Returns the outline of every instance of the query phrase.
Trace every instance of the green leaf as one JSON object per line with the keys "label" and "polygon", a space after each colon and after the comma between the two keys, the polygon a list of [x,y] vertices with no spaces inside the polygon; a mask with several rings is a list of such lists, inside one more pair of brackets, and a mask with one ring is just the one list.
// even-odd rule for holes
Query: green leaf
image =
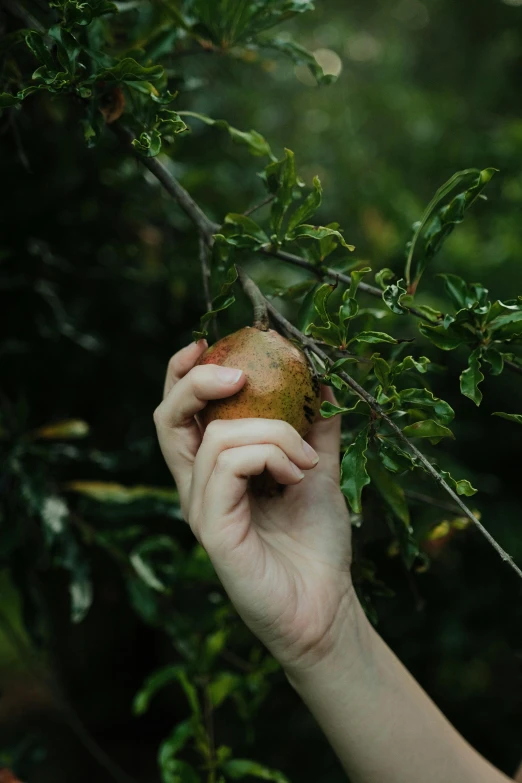
{"label": "green leaf", "polygon": [[379,437],[379,456],[384,467],[391,472],[400,474],[411,470],[415,467],[415,463],[411,455],[402,449],[392,441]]}
{"label": "green leaf", "polygon": [[137,152],[144,157],[154,157],[158,155],[161,150],[162,141],[160,132],[156,129],[149,132],[145,131],[140,134],[139,138],[132,140],[132,146]]}
{"label": "green leaf", "polygon": [[208,691],[211,702],[214,708],[218,708],[234,691],[241,687],[242,683],[241,677],[229,672],[221,672],[214,676],[208,687]]}
{"label": "green leaf", "polygon": [[402,284],[404,281],[401,279],[395,283],[388,285],[383,291],[382,297],[389,309],[396,314],[402,315],[408,312],[407,308],[402,303],[403,298],[407,295],[406,290]]}
{"label": "green leaf", "polygon": [[157,535],[145,539],[134,548],[129,557],[130,562],[136,573],[148,587],[158,592],[165,593],[169,592],[177,570],[177,561],[179,557],[179,547],[173,539],[165,535]]}
{"label": "green leaf", "polygon": [[293,201],[296,189],[304,184],[297,177],[295,166],[295,157],[293,152],[285,148],[284,158],[270,163],[263,172],[263,177],[269,190],[274,196],[271,209],[271,228],[277,238],[283,238],[282,226],[286,213]]}
{"label": "green leaf", "polygon": [[489,346],[482,354],[482,359],[490,365],[490,374],[494,376],[500,375],[504,369],[504,354]]}
{"label": "green leaf", "polygon": [[255,249],[269,243],[269,238],[263,230],[254,220],[247,216],[241,214],[229,213],[225,218],[222,228],[222,234],[218,235],[220,240],[239,248],[248,248]]}
{"label": "green leaf", "polygon": [[288,779],[282,773],[268,768],[256,762],[242,759],[234,759],[224,763],[222,768],[225,774],[233,780],[242,779],[246,777],[252,777],[265,780],[272,781],[276,783],[289,783]]}
{"label": "green leaf", "polygon": [[386,343],[397,344],[397,340],[387,333],[376,331],[362,331],[350,339],[348,344],[355,342],[360,342],[372,344],[381,343]]}
{"label": "green leaf", "polygon": [[20,103],[20,99],[18,97],[5,92],[0,92],[0,110],[12,107],[17,105]]}
{"label": "green leaf", "polygon": [[468,480],[455,480],[448,472],[441,469],[433,462],[432,465],[443,479],[460,495],[469,496],[476,494],[477,490],[472,486]]}
{"label": "green leaf", "polygon": [[409,528],[410,524],[410,515],[408,506],[403,489],[386,469],[375,459],[370,459],[367,466],[369,475],[373,486],[375,486],[377,490],[391,510],[404,525]]}
{"label": "green leaf", "polygon": [[402,431],[405,436],[410,437],[418,437],[434,439],[438,440],[444,437],[448,437],[454,439],[454,435],[448,428],[433,420],[427,419],[406,426]]}
{"label": "green leaf", "polygon": [[438,348],[449,351],[457,348],[465,342],[464,338],[455,333],[451,328],[447,329],[441,326],[437,327],[430,326],[426,324],[420,323],[419,328],[420,332]]}
{"label": "green leaf", "polygon": [[[408,290],[414,292],[417,286],[426,265],[434,256],[456,224],[462,222],[465,212],[478,197],[483,189],[493,176],[497,169],[489,168],[481,171],[477,169],[467,169],[456,173],[436,191],[434,196],[426,208],[419,222],[414,225],[414,233],[411,241],[408,245],[405,274]],[[438,211],[427,229],[423,250],[414,267],[413,262],[417,242],[423,230],[441,201],[458,185],[471,176],[475,177],[469,188],[459,194],[448,204]]]}
{"label": "green leaf", "polygon": [[232,305],[235,301],[235,297],[229,293],[231,289],[238,277],[237,269],[232,265],[228,271],[226,279],[221,288],[220,294],[212,301],[212,309],[204,314],[200,320],[200,329],[193,331],[194,340],[198,340],[206,337],[208,333],[206,326],[215,316],[219,312],[223,311]]}
{"label": "green leaf", "polygon": [[56,71],[56,63],[49,49],[45,43],[43,37],[36,31],[32,30],[26,35],[25,40],[27,45],[38,62],[46,67],[50,71]]}
{"label": "green leaf", "polygon": [[149,676],[142,687],[135,696],[133,704],[133,713],[138,716],[142,715],[148,711],[152,698],[161,690],[167,686],[175,682],[179,682],[179,673],[183,668],[183,664],[167,665]]}
{"label": "green leaf", "polygon": [[351,298],[355,298],[357,290],[362,279],[367,273],[371,272],[371,268],[367,266],[360,269],[353,269],[350,274],[350,284],[348,289],[344,292],[343,297],[344,301]]}
{"label": "green leaf", "polygon": [[320,408],[320,411],[323,418],[330,418],[336,415],[342,414],[350,412],[366,415],[370,415],[370,409],[367,403],[359,399],[358,399],[352,407],[340,407],[328,401],[323,401]]}
{"label": "green leaf", "polygon": [[368,427],[365,427],[357,436],[354,441],[348,448],[343,457],[341,467],[341,490],[346,497],[354,513],[359,514],[362,512],[361,498],[362,489],[371,482],[366,467],[367,459],[366,454],[368,447]]}
{"label": "green leaf", "polygon": [[463,371],[460,377],[460,383],[461,393],[469,398],[479,407],[482,398],[482,393],[478,387],[480,383],[484,380],[484,376],[481,370],[481,349],[477,348],[469,356],[467,369]]}
{"label": "green leaf", "polygon": [[411,388],[399,391],[399,397],[401,405],[411,405],[416,407],[433,409],[435,415],[440,422],[445,425],[449,424],[454,418],[454,411],[448,403],[440,399],[433,396],[432,392],[426,389]]}
{"label": "green leaf", "polygon": [[93,79],[95,81],[108,81],[127,82],[146,81],[155,83],[163,79],[164,75],[164,70],[162,66],[158,65],[146,67],[142,66],[135,60],[129,57],[125,57],[110,68],[106,68],[98,72]]}
{"label": "green leaf", "polygon": [[289,36],[268,39],[268,38],[257,39],[257,43],[261,48],[272,49],[277,51],[289,58],[294,64],[306,66],[320,85],[326,85],[335,81],[337,77],[330,74],[325,74],[322,68],[317,61],[312,53]]}
{"label": "green leaf", "polygon": [[296,210],[290,218],[288,225],[287,232],[290,233],[298,226],[303,223],[316,212],[321,204],[322,198],[322,189],[320,181],[318,177],[314,177],[313,184],[313,190]]}
{"label": "green leaf", "polygon": [[388,286],[388,284],[395,278],[395,274],[390,268],[384,268],[375,274],[375,281],[380,288],[384,291]]}
{"label": "green leaf", "polygon": [[286,238],[288,241],[292,241],[302,238],[308,238],[317,241],[323,240],[327,237],[335,237],[343,247],[351,251],[355,250],[355,246],[347,244],[340,231],[327,227],[302,224],[294,228],[292,232],[287,233]]}
{"label": "green leaf", "polygon": [[313,9],[313,3],[309,0],[272,0],[265,2],[242,0],[194,0],[192,10],[198,20],[207,28],[206,33],[221,47],[225,50],[241,42],[250,42],[253,37],[270,28],[299,14]]}
{"label": "green leaf", "polygon": [[180,111],[179,115],[185,117],[191,117],[199,120],[203,122],[207,125],[216,127],[227,131],[231,139],[236,143],[247,147],[250,153],[255,156],[267,156],[274,158],[268,143],[261,134],[254,130],[248,131],[240,131],[229,124],[226,120],[220,119],[215,119],[202,114],[190,111]]}
{"label": "green leaf", "polygon": [[415,370],[422,374],[426,373],[430,364],[430,360],[426,357],[421,357],[417,360],[412,356],[406,356],[403,360],[392,367],[392,375],[396,377],[404,372]]}
{"label": "green leaf", "polygon": [[492,415],[501,417],[510,421],[513,421],[517,423],[522,424],[522,414],[511,414],[503,412],[494,412]]}
{"label": "green leaf", "polygon": [[371,360],[373,363],[373,371],[383,390],[386,391],[388,387],[389,383],[391,369],[387,361],[380,357],[379,353],[375,353],[371,356]]}

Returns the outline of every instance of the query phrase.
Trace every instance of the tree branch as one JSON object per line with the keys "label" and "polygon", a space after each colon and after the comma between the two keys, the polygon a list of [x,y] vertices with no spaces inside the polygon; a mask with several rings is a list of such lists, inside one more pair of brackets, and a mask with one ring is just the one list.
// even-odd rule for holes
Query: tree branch
{"label": "tree branch", "polygon": [[[343,371],[336,372],[358,396],[367,403],[370,407],[390,428],[393,432],[406,446],[432,477],[445,491],[453,500],[458,507],[472,522],[505,562],[522,578],[522,571],[515,563],[512,558],[491,535],[478,519],[432,465],[425,455],[415,446],[396,424],[384,411],[373,396],[362,387],[347,373]],[[333,363],[329,356],[316,345],[315,341],[305,335],[282,316],[279,311],[266,299],[268,311],[275,322],[289,335],[298,341],[320,360],[328,369]],[[251,279],[249,284],[256,286]]]}
{"label": "tree branch", "polygon": [[213,243],[213,235],[219,230],[220,226],[209,219],[203,211],[176,179],[156,157],[148,158],[138,155],[132,146],[134,135],[130,130],[118,123],[114,123],[111,127],[124,146],[137,157],[140,162],[155,176],[169,194],[174,198],[185,213],[198,229],[206,244],[210,247]]}
{"label": "tree branch", "polygon": [[[343,282],[349,286],[351,283],[351,277],[333,268],[322,266],[316,266],[307,261],[299,256],[268,247],[262,247],[260,253],[277,258],[285,262],[301,268],[313,273],[320,279],[326,277]],[[358,286],[360,290],[382,300],[382,291],[378,288],[361,281]],[[424,320],[428,320],[421,311],[414,307],[405,307],[411,314]]]}
{"label": "tree branch", "polygon": [[[432,477],[445,491],[472,522],[504,561],[522,578],[522,572],[510,556],[491,535],[473,513],[447,483],[424,455],[403,433],[393,420],[388,417],[375,398],[343,370],[337,373],[357,395],[366,402],[371,408],[390,428],[393,432],[407,447]],[[212,245],[214,235],[220,227],[208,218],[188,193],[157,159],[140,157],[139,160],[147,167],[174,198],[199,230],[208,245]],[[323,362],[326,367],[330,367],[333,363],[329,356],[312,340],[287,321],[271,303],[265,299],[269,314],[284,330]],[[305,260],[282,251],[271,251],[265,247],[263,253],[312,271],[317,275],[326,274],[334,279],[341,280],[349,285],[351,281],[350,277],[331,268],[317,269]],[[122,126],[117,127],[111,126],[128,148],[132,139],[132,133]],[[374,296],[382,297],[381,291],[375,287],[360,282],[359,288]],[[256,287],[260,297],[265,298],[251,279],[249,286],[251,291]],[[410,307],[410,312],[424,318],[421,312]]]}

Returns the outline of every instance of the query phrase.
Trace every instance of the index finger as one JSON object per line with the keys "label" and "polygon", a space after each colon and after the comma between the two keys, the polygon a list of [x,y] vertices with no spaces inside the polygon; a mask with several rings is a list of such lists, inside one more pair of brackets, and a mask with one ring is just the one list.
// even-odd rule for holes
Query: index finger
{"label": "index finger", "polygon": [[165,380],[163,394],[164,399],[176,383],[189,372],[199,358],[207,348],[209,343],[204,339],[189,344],[172,356],[168,364]]}

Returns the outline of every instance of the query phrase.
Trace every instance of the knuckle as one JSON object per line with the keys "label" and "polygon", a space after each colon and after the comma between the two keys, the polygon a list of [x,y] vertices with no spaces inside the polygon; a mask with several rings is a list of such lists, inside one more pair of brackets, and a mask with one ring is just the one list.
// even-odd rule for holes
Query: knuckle
{"label": "knuckle", "polygon": [[229,473],[232,469],[234,463],[234,459],[229,450],[223,450],[218,456],[216,460],[215,468],[216,472],[221,473]]}
{"label": "knuckle", "polygon": [[221,438],[223,431],[223,422],[219,420],[213,420],[206,427],[204,435],[204,439],[207,443],[210,442],[214,443]]}
{"label": "knuckle", "polygon": [[161,423],[163,418],[163,408],[161,402],[156,408],[153,413],[153,420],[157,428]]}

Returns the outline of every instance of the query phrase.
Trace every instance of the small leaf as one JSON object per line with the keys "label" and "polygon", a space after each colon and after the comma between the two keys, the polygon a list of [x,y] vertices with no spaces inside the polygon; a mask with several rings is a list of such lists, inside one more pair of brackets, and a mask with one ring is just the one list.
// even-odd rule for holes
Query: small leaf
{"label": "small leaf", "polygon": [[454,411],[448,403],[438,398],[434,397],[431,391],[424,389],[411,388],[399,391],[399,397],[401,404],[411,405],[416,407],[432,409],[438,420],[445,425],[449,424],[454,418]]}
{"label": "small leaf", "polygon": [[319,241],[323,240],[327,237],[335,237],[343,247],[351,251],[355,250],[355,246],[346,243],[346,241],[340,232],[340,231],[327,227],[302,224],[287,234],[286,239],[292,241],[301,238],[307,238]]}
{"label": "small leaf", "polygon": [[375,274],[375,281],[380,288],[384,291],[388,286],[390,282],[395,278],[395,274],[390,268],[384,268]]}
{"label": "small leaf", "polygon": [[348,344],[355,342],[360,342],[372,344],[381,343],[386,343],[397,344],[398,341],[393,337],[387,333],[375,331],[362,331],[350,339]]}
{"label": "small leaf", "polygon": [[306,198],[300,206],[298,207],[290,218],[287,230],[290,233],[298,226],[303,223],[315,213],[321,204],[322,198],[322,189],[320,181],[318,177],[314,177],[313,184],[314,189]]}
{"label": "small leaf", "polygon": [[420,437],[434,439],[440,439],[444,437],[448,437],[454,439],[454,435],[448,428],[433,420],[427,419],[406,426],[402,431],[405,436],[410,437]]}
{"label": "small leaf", "polygon": [[367,459],[366,454],[368,446],[368,428],[366,427],[358,434],[353,443],[349,446],[344,455],[341,466],[341,490],[348,500],[353,512],[359,515],[362,511],[361,498],[362,489],[371,482],[366,467]]}
{"label": "small leaf", "polygon": [[273,157],[270,147],[264,137],[255,130],[247,131],[240,131],[229,124],[226,120],[218,119],[217,120],[202,114],[190,111],[183,111],[178,114],[184,117],[191,117],[199,120],[203,122],[207,125],[216,127],[227,131],[231,139],[236,143],[247,147],[250,153],[255,156],[266,156]]}
{"label": "small leaf", "polygon": [[394,377],[398,376],[404,372],[415,370],[422,374],[426,373],[430,364],[430,360],[426,357],[421,357],[417,360],[412,356],[406,356],[403,360],[392,367],[392,373]]}
{"label": "small leaf", "polygon": [[156,157],[161,150],[162,141],[161,140],[161,135],[157,129],[154,129],[149,132],[147,131],[142,132],[138,138],[132,141],[132,146],[138,153],[144,157]]}
{"label": "small leaf", "polygon": [[194,340],[198,340],[206,337],[208,333],[206,326],[215,316],[218,312],[222,312],[229,307],[235,302],[235,297],[229,293],[238,277],[238,273],[235,266],[231,266],[228,270],[226,279],[222,286],[219,295],[212,301],[212,309],[204,314],[200,320],[200,329],[193,331]]}
{"label": "small leaf", "polygon": [[340,407],[328,401],[323,401],[321,405],[320,411],[323,418],[330,418],[336,415],[341,415],[348,412],[359,413],[365,415],[370,415],[370,409],[367,403],[359,399],[355,403],[352,407]]}
{"label": "small leaf", "polygon": [[323,70],[311,52],[289,37],[272,38],[272,39],[265,38],[257,40],[257,44],[263,48],[274,49],[288,57],[297,65],[304,65],[308,68],[319,84],[325,85],[335,81],[336,77],[330,74],[324,74]]}
{"label": "small leaf", "polygon": [[517,423],[522,424],[522,414],[513,414],[501,412],[494,412],[492,415],[501,417],[510,421],[513,421]]}
{"label": "small leaf", "polygon": [[168,685],[179,681],[179,676],[180,670],[184,667],[180,664],[166,666],[160,669],[148,676],[143,686],[134,698],[133,707],[134,714],[138,716],[143,715],[149,708],[152,698],[161,690]]}
{"label": "small leaf", "polygon": [[484,380],[484,376],[481,370],[481,363],[480,359],[481,353],[481,349],[477,347],[470,355],[468,361],[468,368],[461,373],[460,382],[461,393],[469,398],[479,407],[482,398],[482,393],[478,387],[480,383]]}
{"label": "small leaf", "polygon": [[423,335],[433,343],[438,348],[449,351],[455,349],[461,345],[465,340],[450,329],[447,329],[443,327],[435,327],[420,323],[419,325],[419,329]]}
{"label": "small leaf", "polygon": [[20,98],[5,92],[0,92],[0,110],[12,107],[18,105],[20,102]]}
{"label": "small leaf", "polygon": [[401,302],[407,293],[405,287],[401,284],[405,281],[401,279],[396,283],[388,285],[384,290],[382,296],[384,301],[391,311],[397,314],[402,315],[408,312],[407,308]]}
{"label": "small leaf", "polygon": [[108,81],[113,80],[121,82],[134,82],[143,80],[154,83],[160,81],[164,76],[164,70],[162,66],[158,65],[146,67],[142,66],[135,60],[129,57],[126,57],[117,62],[113,67],[103,69],[97,73],[94,77],[96,81]]}

